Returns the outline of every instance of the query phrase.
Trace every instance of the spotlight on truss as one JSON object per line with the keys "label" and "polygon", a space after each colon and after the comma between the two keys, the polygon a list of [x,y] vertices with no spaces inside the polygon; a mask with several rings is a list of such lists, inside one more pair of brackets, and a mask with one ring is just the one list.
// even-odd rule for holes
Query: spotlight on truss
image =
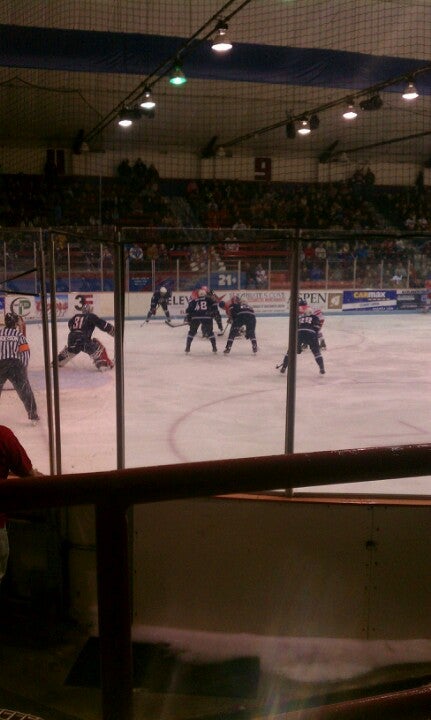
{"label": "spotlight on truss", "polygon": [[371,97],[364,100],[359,103],[359,107],[364,111],[373,111],[377,110],[381,108],[383,104],[383,102],[380,96],[377,94]]}

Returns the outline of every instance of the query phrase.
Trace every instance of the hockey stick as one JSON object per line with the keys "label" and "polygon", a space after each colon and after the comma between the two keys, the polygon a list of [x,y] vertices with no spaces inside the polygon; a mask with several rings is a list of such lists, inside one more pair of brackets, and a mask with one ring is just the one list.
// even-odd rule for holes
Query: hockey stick
{"label": "hockey stick", "polygon": [[231,322],[228,320],[223,330],[222,331],[217,333],[218,336],[220,337],[224,335],[227,328],[227,327],[231,325]]}
{"label": "hockey stick", "polygon": [[184,320],[183,322],[174,323],[171,321],[165,320],[165,324],[172,328],[181,327],[188,325],[188,322]]}

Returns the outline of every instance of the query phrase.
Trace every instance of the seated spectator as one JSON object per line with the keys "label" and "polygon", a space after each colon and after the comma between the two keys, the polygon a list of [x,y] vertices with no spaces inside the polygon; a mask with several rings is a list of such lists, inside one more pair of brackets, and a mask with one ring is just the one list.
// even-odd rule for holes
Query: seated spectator
{"label": "seated spectator", "polygon": [[141,245],[134,243],[129,249],[128,253],[130,261],[135,262],[140,262],[143,258],[143,254],[144,256],[142,245]]}
{"label": "seated spectator", "polygon": [[245,274],[245,285],[246,289],[255,289],[257,285],[256,284],[256,275],[254,270],[249,262],[246,262],[243,267]]}
{"label": "seated spectator", "polygon": [[405,220],[404,225],[406,229],[411,231],[415,229],[416,223],[416,217],[414,213],[410,213],[406,219]]}
{"label": "seated spectator", "polygon": [[320,281],[324,279],[324,274],[322,269],[318,264],[314,263],[313,263],[310,269],[309,274],[309,279],[313,281]]}
{"label": "seated spectator", "polygon": [[187,185],[186,189],[186,193],[188,197],[189,201],[195,198],[199,195],[199,189],[197,184],[195,180],[190,180]]}
{"label": "seated spectator", "polygon": [[224,239],[224,248],[226,252],[230,253],[234,252],[238,252],[240,248],[240,246],[233,232],[230,236],[229,233]]}
{"label": "seated spectator", "polygon": [[259,289],[263,289],[267,287],[267,275],[262,265],[259,263],[256,267],[255,275],[256,281],[256,287]]}

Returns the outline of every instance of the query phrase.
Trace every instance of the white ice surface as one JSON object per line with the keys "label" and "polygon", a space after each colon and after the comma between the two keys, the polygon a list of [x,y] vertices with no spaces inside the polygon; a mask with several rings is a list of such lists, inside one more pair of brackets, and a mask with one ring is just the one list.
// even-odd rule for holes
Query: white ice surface
{"label": "white ice surface", "polygon": [[[284,453],[287,378],[274,368],[284,356],[288,335],[288,318],[259,318],[257,322],[258,354],[253,356],[249,340],[235,340],[230,356],[223,355],[226,337],[217,337],[218,353],[213,355],[209,341],[196,336],[189,356],[184,353],[186,329],[168,327],[160,317],[147,324],[139,320],[127,321],[125,331],[125,408],[126,466],[132,467]],[[323,354],[327,373],[322,376],[309,349],[298,357],[294,449],[298,452],[431,442],[431,315],[417,314],[375,314],[327,316],[323,329],[328,349]],[[63,473],[116,468],[116,409],[114,372],[97,373],[89,357],[82,354],[59,370],[62,467]],[[29,372],[42,419],[38,426],[31,426],[15,391],[4,391],[0,400],[0,422],[11,427],[26,448],[35,466],[47,473],[49,469],[45,382],[41,325],[31,324],[26,328],[32,351]],[[431,477],[325,487],[324,491],[384,494],[431,495]],[[111,358],[114,352],[114,339],[98,331],[94,334],[104,343]],[[58,323],[58,344],[61,349],[66,339],[67,324]]]}
{"label": "white ice surface", "polygon": [[431,641],[418,639],[412,640],[354,640],[350,639],[283,637],[201,632],[168,628],[146,627],[135,627],[133,634],[134,641],[168,643],[175,650],[181,652],[181,656],[184,661],[206,662],[226,660],[231,658],[257,656],[263,673],[272,673],[299,682],[334,682],[360,676],[386,666],[413,663],[429,663],[431,659]]}

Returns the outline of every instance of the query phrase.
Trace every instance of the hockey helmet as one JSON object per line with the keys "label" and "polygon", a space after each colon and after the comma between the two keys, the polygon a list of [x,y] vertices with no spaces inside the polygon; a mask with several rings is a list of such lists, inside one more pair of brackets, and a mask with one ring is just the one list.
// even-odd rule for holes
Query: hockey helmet
{"label": "hockey helmet", "polygon": [[219,307],[223,309],[226,307],[226,302],[223,300],[222,299],[219,303]]}
{"label": "hockey helmet", "polygon": [[206,296],[207,294],[206,290],[203,288],[199,288],[198,291],[198,297],[202,298]]}
{"label": "hockey helmet", "polygon": [[161,295],[163,295],[167,294],[167,290],[166,287],[162,286],[159,291]]}
{"label": "hockey helmet", "polygon": [[19,316],[15,313],[13,312],[9,312],[5,314],[4,322],[5,320],[5,327],[11,329],[15,328],[17,325],[19,320]]}

